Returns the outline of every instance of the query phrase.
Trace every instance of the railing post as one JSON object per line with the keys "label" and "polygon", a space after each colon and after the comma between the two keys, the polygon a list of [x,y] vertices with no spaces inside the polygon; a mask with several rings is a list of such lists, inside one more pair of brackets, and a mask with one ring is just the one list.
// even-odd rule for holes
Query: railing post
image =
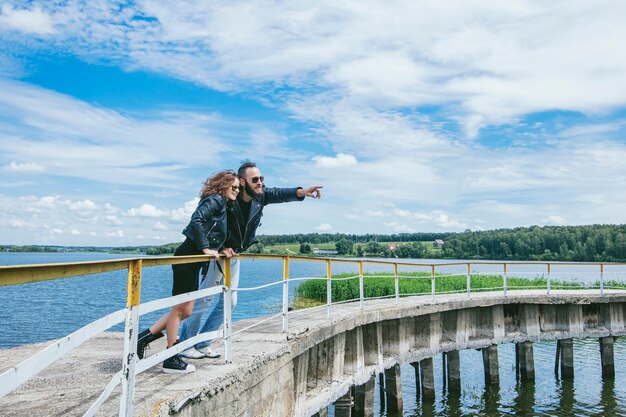
{"label": "railing post", "polygon": [[547,267],[547,294],[549,295],[551,291],[551,266],[548,262]]}
{"label": "railing post", "polygon": [[435,296],[436,287],[435,282],[435,266],[433,263],[431,266],[432,269],[431,284],[432,299],[434,302]]}
{"label": "railing post", "polygon": [[507,289],[508,285],[507,280],[507,265],[508,264],[504,263],[503,283],[504,293],[504,297],[507,297]]}
{"label": "railing post", "polygon": [[471,285],[471,264],[469,263],[467,263],[467,270],[466,281],[467,293],[467,297],[470,297]]}
{"label": "railing post", "polygon": [[363,261],[359,261],[359,283],[360,303],[360,309],[362,310],[364,307],[364,288],[363,267]]}
{"label": "railing post", "polygon": [[332,269],[331,260],[327,258],[326,264],[327,262],[327,319],[331,319],[332,315],[332,288],[331,283],[332,273]]}
{"label": "railing post", "polygon": [[394,276],[395,296],[395,303],[398,304],[399,302],[399,283],[398,268],[398,264],[394,262]]}
{"label": "railing post", "polygon": [[288,285],[289,269],[289,256],[283,256],[283,309],[282,307],[283,324],[282,329],[283,333],[288,332],[288,313],[289,291]]}
{"label": "railing post", "polygon": [[224,310],[224,314],[223,318],[224,322],[223,328],[224,346],[224,355],[225,363],[231,363],[232,361],[232,301],[231,278],[231,262],[230,258],[224,258],[224,281],[225,289],[223,290]]}
{"label": "railing post", "polygon": [[600,290],[601,294],[604,294],[604,265],[602,264],[600,264]]}
{"label": "railing post", "polygon": [[121,393],[119,412],[119,417],[133,417],[134,409],[135,367],[137,360],[137,355],[138,323],[139,317],[137,307],[140,303],[141,277],[142,259],[134,259],[129,262],[128,269],[127,292],[127,304],[125,324],[124,345],[124,352],[122,368]]}

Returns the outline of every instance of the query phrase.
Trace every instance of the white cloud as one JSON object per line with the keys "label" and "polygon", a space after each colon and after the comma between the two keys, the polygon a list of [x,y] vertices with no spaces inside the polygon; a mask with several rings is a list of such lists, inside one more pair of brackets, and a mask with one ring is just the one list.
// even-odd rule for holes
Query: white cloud
{"label": "white cloud", "polygon": [[76,201],[69,204],[68,208],[71,210],[76,211],[90,211],[94,210],[98,208],[96,204],[92,201],[88,199],[87,199],[80,201]]}
{"label": "white cloud", "polygon": [[315,162],[317,167],[324,168],[329,168],[348,167],[357,165],[357,159],[352,155],[340,153],[334,157],[320,156],[316,156],[312,158]]}
{"label": "white cloud", "polygon": [[74,235],[76,236],[81,235],[81,232],[79,230],[75,229],[71,229],[70,233],[72,234],[70,235]]}
{"label": "white cloud", "polygon": [[329,232],[334,230],[333,226],[327,223],[320,223],[315,229],[321,232]]}
{"label": "white cloud", "polygon": [[117,215],[107,214],[105,217],[107,224],[108,225],[115,226],[119,226],[123,225],[123,221],[116,216]]}
{"label": "white cloud", "polygon": [[567,224],[567,220],[564,218],[558,215],[552,215],[542,220],[542,223],[546,225],[554,225],[558,226],[565,225]]}
{"label": "white cloud", "polygon": [[9,226],[13,228],[21,228],[26,226],[25,222],[23,220],[19,219],[12,219],[10,220],[9,221]]}
{"label": "white cloud", "polygon": [[36,6],[32,10],[20,9],[14,9],[10,4],[3,4],[0,10],[0,28],[4,27],[18,30],[23,32],[41,35],[47,35],[55,33],[54,25],[52,17]]}
{"label": "white cloud", "polygon": [[168,230],[168,228],[164,223],[160,222],[156,222],[153,227],[154,230],[159,230],[163,231],[164,230]]}
{"label": "white cloud", "polygon": [[196,199],[190,200],[185,202],[183,207],[175,209],[170,212],[171,219],[176,222],[184,222],[188,221],[195,210],[199,202],[199,198],[194,198]]}
{"label": "white cloud", "polygon": [[136,208],[132,208],[128,210],[125,214],[126,216],[137,217],[135,216],[142,217],[165,217],[169,214],[167,211],[159,209],[155,206],[151,204],[144,203],[140,207]]}
{"label": "white cloud", "polygon": [[[0,153],[8,160],[33,161],[26,163],[8,163],[5,169],[40,172],[45,160],[45,169],[49,176],[69,176],[89,180],[128,184],[174,187],[182,181],[179,172],[186,168],[218,163],[219,155],[227,148],[214,132],[227,122],[217,116],[188,112],[159,112],[136,119],[113,110],[95,106],[71,97],[25,83],[0,78],[0,110],[10,123],[0,123]],[[210,149],[210,152],[189,152],[188,149]],[[135,155],[131,158],[121,158],[120,155]]]}
{"label": "white cloud", "polygon": [[122,238],[125,236],[124,232],[121,230],[118,230],[110,232],[105,232],[105,235],[109,237],[113,237]]}
{"label": "white cloud", "polygon": [[35,163],[18,163],[13,161],[4,167],[4,170],[9,171],[23,173],[40,173],[46,171],[45,167]]}

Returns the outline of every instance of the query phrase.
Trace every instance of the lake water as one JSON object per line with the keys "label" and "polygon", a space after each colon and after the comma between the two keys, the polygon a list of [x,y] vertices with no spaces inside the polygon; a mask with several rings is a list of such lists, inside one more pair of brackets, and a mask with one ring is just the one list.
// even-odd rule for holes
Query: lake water
{"label": "lake water", "polygon": [[[443,383],[440,356],[435,361],[436,401],[424,402],[417,397],[414,372],[411,366],[401,366],[404,391],[404,416],[434,415],[443,416],[495,415],[556,416],[599,416],[626,415],[626,343],[621,337],[615,344],[616,378],[602,381],[598,340],[575,340],[575,380],[571,382],[556,380],[553,371],[556,343],[552,342],[535,343],[536,383],[517,384],[515,378],[514,345],[499,345],[501,382],[499,388],[484,387],[481,352],[470,350],[461,352],[462,391],[460,395],[450,395],[442,389]],[[123,270],[93,275],[0,288],[0,349],[60,338],[107,314],[125,306],[127,272]],[[238,306],[234,313],[234,320],[279,313],[282,300],[282,286],[275,286],[252,292],[240,292]],[[34,264],[103,260],[137,256],[102,253],[14,253],[0,252],[0,265]],[[243,259],[242,263],[240,288],[252,287],[282,280],[282,261]],[[142,302],[171,295],[171,266],[143,268],[142,275]],[[591,283],[600,279],[598,266],[560,266],[552,264],[552,278]],[[326,275],[326,265],[322,262],[291,261],[290,278],[321,277]],[[547,275],[546,266],[509,263],[508,276],[533,277]],[[605,267],[605,279],[626,281],[626,267]],[[501,274],[502,264],[472,266],[472,272]],[[439,267],[437,273],[466,274],[467,266]],[[333,273],[348,272],[358,273],[355,265],[338,263],[333,265]],[[393,272],[393,267],[367,264],[364,273]],[[376,392],[376,416],[398,417],[382,408],[377,387]],[[141,327],[152,324],[163,312],[156,312],[142,317]],[[400,272],[416,271],[430,272],[430,267],[401,267]],[[396,260],[400,262],[435,263],[450,262],[438,260]],[[112,330],[123,331],[120,324]],[[290,285],[291,295],[297,284]],[[331,405],[329,415],[335,415]]]}

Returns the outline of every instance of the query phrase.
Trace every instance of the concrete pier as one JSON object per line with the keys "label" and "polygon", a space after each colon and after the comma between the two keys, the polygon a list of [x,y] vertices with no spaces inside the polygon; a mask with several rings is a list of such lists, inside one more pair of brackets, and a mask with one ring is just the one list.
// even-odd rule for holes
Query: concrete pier
{"label": "concrete pier", "polygon": [[419,361],[420,376],[421,382],[421,394],[424,399],[431,399],[435,397],[434,370],[433,362],[433,358],[427,358]]}
{"label": "concrete pier", "polygon": [[[289,333],[283,333],[281,320],[270,320],[257,327],[249,327],[259,319],[236,322],[233,327],[232,363],[209,359],[195,360],[197,371],[186,375],[167,375],[157,366],[137,376],[135,415],[196,417],[209,415],[213,417],[309,417],[316,414],[323,416],[329,403],[345,404],[351,386],[365,386],[354,390],[354,409],[361,407],[367,412],[373,388],[367,388],[373,376],[384,373],[382,402],[390,409],[402,407],[399,363],[419,363],[419,383],[425,411],[435,396],[433,358],[446,351],[446,381],[452,400],[456,381],[460,384],[459,349],[482,349],[486,376],[489,385],[499,380],[497,346],[504,343],[520,343],[519,360],[529,375],[534,366],[532,359],[532,341],[560,339],[559,361],[564,378],[573,374],[573,355],[572,338],[592,337],[600,339],[603,365],[607,373],[613,367],[612,338],[625,335],[626,294],[607,291],[602,295],[587,290],[553,291],[551,295],[526,290],[510,292],[505,299],[501,293],[483,293],[437,296],[434,302],[430,296],[404,297],[398,300],[367,300],[362,310],[357,302],[333,306],[333,319],[328,321],[325,309],[289,311]],[[82,416],[120,369],[123,345],[122,334],[105,333],[89,341],[21,387],[0,399],[0,410],[16,417],[42,415]],[[0,372],[9,369],[43,348],[45,343],[0,351]],[[116,415],[119,408],[119,388],[104,404],[100,415]],[[152,344],[150,354],[165,349],[162,339]],[[223,352],[223,343],[217,340],[212,347]]]}
{"label": "concrete pier", "polygon": [[574,360],[573,343],[573,339],[563,339],[558,341],[559,348],[560,354],[560,369],[562,378],[570,378],[574,377]]}
{"label": "concrete pier", "polygon": [[529,381],[534,381],[535,377],[534,354],[533,342],[521,342],[515,344],[516,364],[516,369],[518,373],[518,378],[522,380]]}
{"label": "concrete pier", "polygon": [[602,375],[609,377],[615,377],[614,351],[614,337],[604,337],[599,339],[601,357]]}
{"label": "concrete pier", "polygon": [[353,404],[351,392],[350,391],[344,395],[340,398],[334,402],[335,417],[352,417],[352,410]]}
{"label": "concrete pier", "polygon": [[499,384],[499,371],[498,352],[497,345],[492,345],[482,349],[483,362],[484,368],[485,382],[487,385],[494,384]]}
{"label": "concrete pier", "polygon": [[400,365],[398,364],[384,371],[385,381],[385,390],[387,411],[402,413],[403,405],[401,375]]}
{"label": "concrete pier", "polygon": [[445,352],[446,360],[446,379],[448,390],[453,391],[459,391],[461,388],[460,363],[460,352],[457,350]]}
{"label": "concrete pier", "polygon": [[374,417],[375,377],[372,377],[364,384],[355,387],[353,414],[354,417]]}

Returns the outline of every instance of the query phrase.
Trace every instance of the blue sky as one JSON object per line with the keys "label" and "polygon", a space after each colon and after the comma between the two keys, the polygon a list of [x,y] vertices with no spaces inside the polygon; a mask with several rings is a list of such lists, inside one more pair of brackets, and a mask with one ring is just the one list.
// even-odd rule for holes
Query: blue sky
{"label": "blue sky", "polygon": [[237,167],[244,158],[256,161],[270,186],[324,185],[323,199],[268,207],[259,234],[324,232],[385,233],[479,230],[519,226],[624,223],[626,170],[626,56],[624,51],[626,3],[615,1],[545,1],[340,2],[195,1],[165,2],[0,1],[0,244],[121,245],[158,244],[182,240],[181,232],[195,206],[201,181],[218,170]]}

